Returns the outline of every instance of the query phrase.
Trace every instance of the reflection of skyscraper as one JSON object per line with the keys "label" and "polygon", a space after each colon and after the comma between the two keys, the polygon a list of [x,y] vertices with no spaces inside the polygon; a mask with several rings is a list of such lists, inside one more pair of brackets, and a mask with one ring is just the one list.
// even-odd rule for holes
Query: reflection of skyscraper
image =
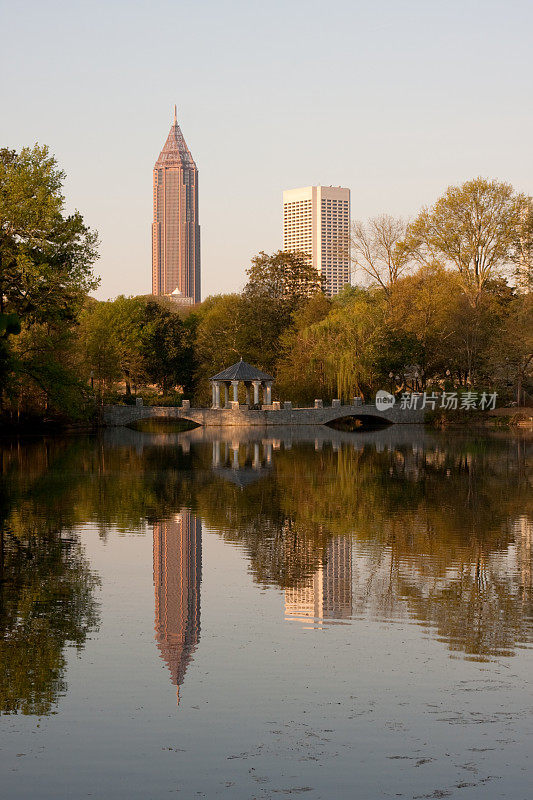
{"label": "reflection of skyscraper", "polygon": [[301,587],[285,589],[285,619],[303,621],[345,619],[350,617],[352,612],[352,539],[347,537],[338,537],[329,541],[324,562]]}
{"label": "reflection of skyscraper", "polygon": [[533,587],[532,576],[533,546],[533,521],[524,514],[514,521],[513,527],[515,536],[517,565],[520,575],[523,590],[525,595],[531,595],[531,591]]}
{"label": "reflection of skyscraper", "polygon": [[179,687],[183,681],[187,667],[198,644],[200,632],[201,535],[201,522],[191,512],[184,510],[172,519],[153,524],[153,544],[155,603],[155,638],[162,657],[170,671],[173,684],[177,686],[179,703]]}

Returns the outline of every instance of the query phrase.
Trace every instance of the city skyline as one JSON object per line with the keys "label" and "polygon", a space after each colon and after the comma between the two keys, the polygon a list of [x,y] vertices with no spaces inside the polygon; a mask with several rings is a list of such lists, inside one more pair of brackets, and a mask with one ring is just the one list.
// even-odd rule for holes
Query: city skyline
{"label": "city skyline", "polygon": [[[241,289],[250,260],[258,251],[274,252],[282,247],[280,195],[289,186],[341,184],[352,188],[352,217],[360,220],[383,213],[411,218],[451,186],[480,175],[512,183],[518,191],[532,192],[533,170],[529,144],[533,130],[533,111],[527,101],[533,56],[528,38],[533,21],[533,6],[525,1],[425,4],[414,0],[380,3],[339,1],[325,18],[321,5],[296,1],[288,6],[275,0],[267,7],[238,1],[231,4],[168,5],[160,0],[132,5],[119,1],[66,8],[58,0],[28,1],[24,20],[14,5],[4,4],[2,20],[8,32],[0,57],[6,79],[0,88],[3,107],[9,110],[0,123],[2,145],[16,149],[38,142],[48,145],[67,175],[65,190],[69,209],[79,209],[87,223],[99,232],[101,244],[96,270],[103,280],[95,295],[103,300],[121,293],[139,295],[151,292],[150,265],[151,171],[173,102],[178,102],[180,122],[203,175],[199,211],[202,225],[202,296]],[[146,36],[156,19],[166,20],[156,37]],[[188,30],[176,49],[175,30]],[[25,42],[25,57],[20,59],[19,42]],[[332,43],[327,54],[322,49],[324,41]]]}

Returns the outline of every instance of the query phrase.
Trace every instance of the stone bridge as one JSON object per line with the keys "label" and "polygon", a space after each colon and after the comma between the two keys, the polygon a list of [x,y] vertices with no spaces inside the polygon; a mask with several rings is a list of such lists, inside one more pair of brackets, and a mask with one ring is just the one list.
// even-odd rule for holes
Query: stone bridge
{"label": "stone bridge", "polygon": [[235,403],[229,408],[190,408],[186,402],[182,407],[165,407],[109,405],[104,406],[103,421],[106,426],[127,426],[145,419],[181,419],[190,421],[202,426],[213,427],[297,426],[302,425],[323,425],[347,417],[353,417],[370,422],[377,417],[387,423],[404,424],[423,424],[425,412],[421,409],[401,409],[398,404],[387,410],[378,410],[374,404],[341,405],[337,400],[330,406],[318,406],[314,408],[292,408],[291,403],[275,403],[257,410]]}

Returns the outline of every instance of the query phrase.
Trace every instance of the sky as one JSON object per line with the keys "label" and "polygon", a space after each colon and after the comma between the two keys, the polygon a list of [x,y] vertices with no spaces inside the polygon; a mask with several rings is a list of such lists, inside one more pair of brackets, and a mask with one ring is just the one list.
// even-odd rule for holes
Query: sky
{"label": "sky", "polygon": [[100,237],[100,258],[94,267],[101,280],[97,298],[149,293],[151,282],[152,167],[169,132],[176,102],[179,123],[199,170],[202,265],[202,296],[241,289],[252,256],[262,250],[272,252],[282,247],[282,190],[318,183],[350,187],[353,219],[364,219],[383,212],[410,218],[450,186],[479,175],[511,182],[517,190],[533,194],[532,0],[337,0],[329,3],[312,0],[195,0],[90,0],[27,0],[23,5],[0,0],[0,145],[17,149],[35,142],[48,145],[67,175],[65,189],[68,210],[77,208]]}

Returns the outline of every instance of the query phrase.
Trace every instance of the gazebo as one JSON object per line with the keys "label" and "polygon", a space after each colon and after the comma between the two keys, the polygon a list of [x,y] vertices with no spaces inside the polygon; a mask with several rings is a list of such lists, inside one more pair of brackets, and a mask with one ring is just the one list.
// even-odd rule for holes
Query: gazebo
{"label": "gazebo", "polygon": [[[212,408],[233,407],[233,404],[238,403],[238,397],[239,383],[243,382],[246,392],[246,405],[251,406],[251,391],[253,386],[253,405],[259,405],[259,391],[261,386],[263,391],[263,404],[271,405],[271,389],[274,378],[241,360],[214,376],[210,378],[212,389]],[[233,402],[229,402],[229,390],[230,384],[233,389]],[[222,406],[220,393],[221,385],[224,389],[224,403]]]}

